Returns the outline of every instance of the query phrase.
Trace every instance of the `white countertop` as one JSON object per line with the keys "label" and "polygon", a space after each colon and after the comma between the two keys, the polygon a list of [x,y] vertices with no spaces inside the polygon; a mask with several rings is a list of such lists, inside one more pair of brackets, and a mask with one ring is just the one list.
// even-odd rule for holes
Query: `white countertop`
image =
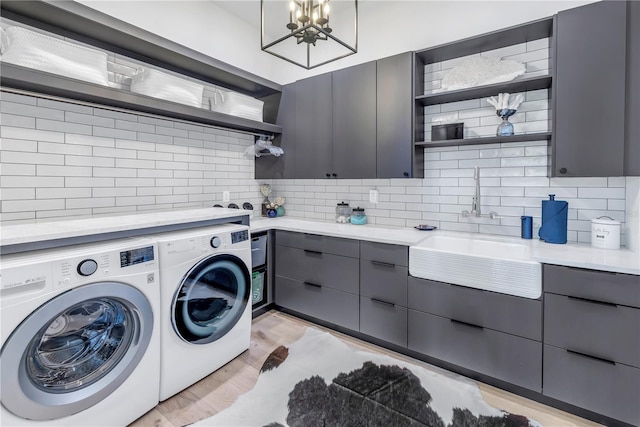
{"label": "white countertop", "polygon": [[[220,208],[200,208],[196,209],[154,212],[137,214],[50,221],[39,221],[1,226],[0,246],[17,245],[79,237],[148,229],[179,224],[197,223],[205,221],[222,219],[247,215],[251,217],[252,212],[243,210]],[[478,238],[483,239],[490,238],[509,239],[530,246],[532,260],[544,263],[638,275],[640,275],[640,253],[626,249],[614,250],[593,248],[589,244],[571,243],[561,245],[545,243],[536,239],[528,240],[513,237],[493,236],[468,233],[457,233],[470,239]],[[411,228],[384,226],[370,224],[364,225],[340,224],[336,223],[285,217],[269,219],[261,217],[251,220],[251,231],[256,232],[274,229],[325,235],[336,237],[410,246],[415,245],[434,233],[453,233],[446,231],[421,231]]]}
{"label": "white countertop", "polygon": [[28,223],[0,225],[0,246],[17,245],[87,236],[122,232],[130,230],[140,230],[177,224],[184,224],[235,217],[252,214],[252,212],[243,210],[222,208],[201,208],[195,209],[164,211],[123,215],[60,220],[36,221]]}
{"label": "white countertop", "polygon": [[581,243],[551,244],[535,239],[528,240],[517,237],[498,236],[470,233],[463,233],[437,230],[433,231],[421,231],[411,228],[377,226],[372,224],[360,225],[342,224],[283,217],[274,219],[258,218],[251,221],[251,232],[256,232],[272,229],[302,232],[385,243],[411,246],[416,244],[432,235],[440,233],[453,234],[464,236],[471,241],[475,239],[497,239],[526,245],[530,248],[531,260],[543,263],[637,275],[640,275],[640,253],[623,248],[616,250],[595,248],[588,244]]}

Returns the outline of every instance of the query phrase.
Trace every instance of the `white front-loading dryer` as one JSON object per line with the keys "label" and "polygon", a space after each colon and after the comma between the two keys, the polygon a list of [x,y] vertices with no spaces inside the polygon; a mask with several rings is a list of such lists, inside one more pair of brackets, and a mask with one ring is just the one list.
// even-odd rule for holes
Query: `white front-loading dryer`
{"label": "white front-loading dryer", "polygon": [[251,260],[251,246],[248,226],[227,224],[186,231],[171,232],[157,236],[159,255],[161,299],[161,345],[160,400],[165,400],[223,366],[249,348],[251,328],[250,280]]}
{"label": "white front-loading dryer", "polygon": [[160,301],[158,274],[157,247],[151,239],[139,238],[118,240],[3,256],[0,267],[0,293],[1,343],[0,364],[2,375],[0,379],[0,425],[59,426],[102,426],[127,425],[158,404],[160,347],[159,319]]}

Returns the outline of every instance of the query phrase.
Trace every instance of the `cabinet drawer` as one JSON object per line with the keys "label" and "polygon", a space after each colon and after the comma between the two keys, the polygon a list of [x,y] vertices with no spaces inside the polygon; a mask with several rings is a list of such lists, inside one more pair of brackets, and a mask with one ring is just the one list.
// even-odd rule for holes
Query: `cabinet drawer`
{"label": "cabinet drawer", "polygon": [[549,292],[595,300],[640,308],[640,276],[575,268],[545,264],[543,268],[543,284],[545,292]]}
{"label": "cabinet drawer", "polygon": [[637,406],[640,399],[640,370],[635,368],[620,364],[613,364],[590,358],[548,345],[544,345],[544,359],[543,394],[548,396],[633,425],[640,425],[640,411]]}
{"label": "cabinet drawer", "polygon": [[275,302],[280,306],[341,326],[357,331],[359,327],[359,296],[335,290],[327,287],[307,285],[301,282],[276,275]]}
{"label": "cabinet drawer", "polygon": [[491,329],[516,335],[539,341],[542,341],[542,302],[540,301],[443,283],[428,280],[409,277],[408,282],[408,308],[448,318],[452,318]]}
{"label": "cabinet drawer", "polygon": [[331,254],[359,258],[359,240],[337,238],[311,234],[282,231],[278,230],[276,236],[276,244],[278,245]]}
{"label": "cabinet drawer", "polygon": [[375,298],[405,307],[407,306],[407,289],[408,267],[390,264],[386,264],[370,260],[360,259],[360,294],[366,297]]}
{"label": "cabinet drawer", "polygon": [[453,321],[449,319],[408,309],[408,348],[459,366],[536,391],[541,392],[542,368],[542,343],[508,334]]}
{"label": "cabinet drawer", "polygon": [[640,368],[640,309],[593,302],[577,298],[545,293],[545,333],[544,342],[548,344]]}
{"label": "cabinet drawer", "polygon": [[373,242],[361,241],[360,244],[360,258],[363,259],[376,261],[389,264],[408,267],[408,247],[400,245],[386,244]]}
{"label": "cabinet drawer", "polygon": [[360,332],[403,347],[407,347],[407,311],[406,307],[387,303],[360,296]]}
{"label": "cabinet drawer", "polygon": [[303,282],[309,282],[355,294],[359,294],[359,259],[334,255],[327,253],[316,252],[283,246],[276,246],[276,274]]}

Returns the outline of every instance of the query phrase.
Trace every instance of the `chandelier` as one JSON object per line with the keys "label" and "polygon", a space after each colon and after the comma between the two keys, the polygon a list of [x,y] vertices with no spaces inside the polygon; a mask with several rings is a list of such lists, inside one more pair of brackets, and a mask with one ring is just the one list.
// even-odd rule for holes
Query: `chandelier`
{"label": "chandelier", "polygon": [[262,50],[278,57],[307,69],[311,69],[353,54],[357,52],[357,0],[292,0],[288,1],[274,0],[261,0]]}

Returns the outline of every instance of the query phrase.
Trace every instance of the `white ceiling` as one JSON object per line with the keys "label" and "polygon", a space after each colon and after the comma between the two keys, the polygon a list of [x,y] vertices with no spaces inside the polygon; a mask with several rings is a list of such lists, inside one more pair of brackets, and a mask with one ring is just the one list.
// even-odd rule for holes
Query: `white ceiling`
{"label": "white ceiling", "polygon": [[550,16],[562,10],[593,2],[593,0],[518,0],[514,1],[478,0],[358,0],[358,53],[315,69],[308,71],[261,51],[260,46],[260,0],[76,0],[98,10],[165,37],[215,58],[282,84],[310,76],[408,51],[421,49]]}

